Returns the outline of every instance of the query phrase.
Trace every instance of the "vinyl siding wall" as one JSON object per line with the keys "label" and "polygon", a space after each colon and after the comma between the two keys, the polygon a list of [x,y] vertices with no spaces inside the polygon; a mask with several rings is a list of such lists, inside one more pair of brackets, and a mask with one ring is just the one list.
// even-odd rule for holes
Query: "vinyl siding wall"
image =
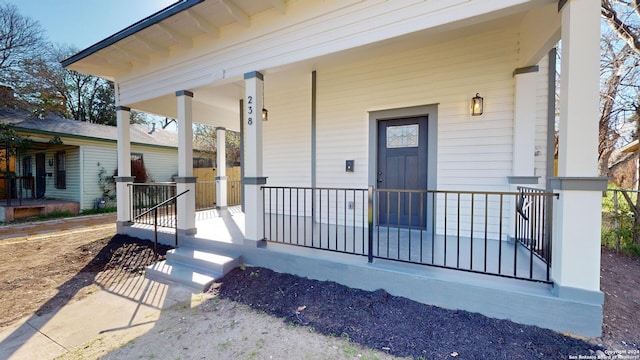
{"label": "vinyl siding wall", "polygon": [[[117,148],[115,142],[109,142],[93,141],[89,139],[66,138],[62,137],[62,141],[67,146],[63,149],[66,153],[67,170],[66,179],[66,189],[56,189],[55,184],[55,154],[57,150],[45,151],[45,162],[46,172],[53,175],[46,178],[46,197],[70,200],[80,202],[80,209],[87,209],[94,208],[96,199],[103,197],[99,182],[99,173],[101,169],[105,170],[107,176],[112,176],[117,168]],[[177,174],[178,168],[177,149],[135,145],[131,145],[131,152],[142,154],[150,178],[157,182],[164,182],[171,181],[173,175]],[[33,173],[35,176],[35,154],[43,151],[31,152]],[[30,138],[38,142],[47,142],[49,138],[35,137]],[[49,167],[49,161],[53,162],[54,166]],[[82,169],[80,165],[81,157],[83,162]]]}
{"label": "vinyl siding wall", "polygon": [[[466,35],[457,39],[425,46],[415,39],[412,44],[391,42],[385,49],[362,53],[343,62],[317,66],[317,187],[364,188],[368,186],[369,166],[375,166],[375,159],[369,160],[369,112],[421,105],[438,104],[437,190],[510,191],[507,176],[512,175],[514,79],[512,75],[518,61],[518,32],[516,28],[505,28],[482,33]],[[300,74],[282,72],[265,76],[265,104],[269,109],[270,120],[264,126],[264,173],[268,178],[268,185],[307,186],[311,185],[311,130],[310,73]],[[536,145],[541,152],[536,158],[536,174],[543,176],[546,162],[546,60],[542,59],[540,67],[536,135]],[[470,116],[470,100],[477,93],[484,97],[484,115],[476,117]],[[355,160],[355,172],[345,172],[346,159]],[[497,231],[498,218],[493,216],[490,231]],[[438,201],[439,217],[443,216],[443,201]],[[462,207],[468,210],[471,206],[463,202]],[[512,211],[508,202],[504,211]],[[498,207],[494,201],[489,207]]]}

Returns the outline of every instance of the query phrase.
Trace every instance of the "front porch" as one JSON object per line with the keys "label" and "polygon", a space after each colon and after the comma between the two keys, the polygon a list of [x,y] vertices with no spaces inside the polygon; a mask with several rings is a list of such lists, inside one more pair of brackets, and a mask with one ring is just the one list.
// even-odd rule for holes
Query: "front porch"
{"label": "front porch", "polygon": [[[118,87],[116,103],[118,127],[118,232],[153,236],[148,229],[130,225],[131,139],[128,123],[131,109],[164,115],[177,120],[179,143],[175,194],[185,194],[173,203],[175,235],[181,246],[210,259],[221,253],[250,264],[367,289],[385,288],[389,292],[439,306],[458,308],[585,335],[600,335],[603,296],[599,284],[600,192],[607,180],[596,177],[597,101],[600,6],[593,1],[506,1],[487,5],[483,2],[316,2],[305,0],[273,12],[265,0],[262,8],[244,9],[243,28],[236,28],[238,11],[223,11],[221,3],[186,1],[166,9],[62,62],[71,69],[112,78]],[[241,132],[243,213],[233,212],[226,191],[229,180],[222,167],[216,177],[216,208],[207,215],[196,215],[197,181],[192,167],[193,124],[207,124],[217,127],[217,164],[225,164],[225,130]],[[527,200],[516,187],[527,184],[551,190],[542,204]],[[560,109],[556,111],[556,44],[562,38]],[[214,38],[207,37],[198,15],[213,22]],[[144,60],[118,61],[122,51],[142,55]],[[555,132],[559,165],[554,173]]]}
{"label": "front porch", "polygon": [[[185,250],[239,258],[242,264],[269,268],[279,272],[294,274],[314,279],[334,281],[350,287],[368,290],[384,289],[391,294],[449,309],[464,309],[490,316],[572,333],[596,335],[593,331],[598,328],[600,305],[597,301],[590,302],[583,299],[560,296],[555,286],[545,281],[547,267],[539,257],[533,256],[534,262],[529,262],[531,255],[526,248],[511,241],[488,240],[487,255],[483,260],[470,256],[472,242],[475,249],[484,249],[483,245],[477,247],[479,239],[452,236],[432,235],[422,231],[375,226],[373,243],[378,245],[371,262],[360,250],[366,247],[343,248],[336,244],[336,234],[356,234],[356,243],[360,244],[359,234],[368,234],[368,229],[356,226],[339,226],[314,222],[307,218],[307,247],[293,240],[288,231],[279,230],[280,234],[287,233],[283,241],[266,241],[262,247],[245,241],[244,230],[245,216],[239,205],[223,209],[215,209],[196,212],[197,234],[180,237],[180,247]],[[424,251],[435,249],[433,267],[417,263],[409,251],[409,236],[412,240],[411,252],[418,254],[417,249]],[[127,229],[128,235],[153,239],[153,226],[136,224]],[[296,217],[272,215],[272,222],[267,222],[266,230],[272,223],[275,231],[276,223],[292,224],[295,231]],[[161,227],[157,240],[169,244],[174,244],[174,230]],[[528,275],[532,264],[534,269],[532,281],[513,278],[512,273]],[[504,276],[497,270],[500,245],[504,254],[512,255],[502,259]],[[400,236],[389,236],[389,242],[384,234],[387,230]],[[424,253],[422,260],[428,263],[431,255]],[[484,263],[489,264],[487,274],[482,274]],[[443,256],[445,243],[448,250],[445,264]],[[388,243],[400,244],[399,248],[387,247]],[[517,259],[515,263],[509,261],[515,252]],[[298,217],[298,224],[304,229],[302,218]],[[316,245],[311,248],[312,236]],[[424,241],[422,248],[417,244]],[[348,240],[354,239],[347,235]]]}
{"label": "front porch", "polygon": [[0,200],[0,222],[11,222],[16,220],[41,215],[45,215],[57,211],[68,211],[75,215],[79,214],[80,206],[78,202],[66,200],[45,198],[39,199],[21,199],[6,199]]}

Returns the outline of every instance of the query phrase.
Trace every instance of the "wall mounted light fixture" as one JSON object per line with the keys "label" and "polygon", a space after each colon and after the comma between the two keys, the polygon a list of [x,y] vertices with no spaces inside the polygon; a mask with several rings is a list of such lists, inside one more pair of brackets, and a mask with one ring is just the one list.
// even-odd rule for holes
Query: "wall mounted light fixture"
{"label": "wall mounted light fixture", "polygon": [[483,97],[480,97],[478,92],[477,94],[476,92],[476,96],[472,98],[471,105],[471,115],[474,116],[478,116],[483,114]]}
{"label": "wall mounted light fixture", "polygon": [[268,110],[265,108],[263,108],[262,111],[262,120],[264,121],[268,121]]}

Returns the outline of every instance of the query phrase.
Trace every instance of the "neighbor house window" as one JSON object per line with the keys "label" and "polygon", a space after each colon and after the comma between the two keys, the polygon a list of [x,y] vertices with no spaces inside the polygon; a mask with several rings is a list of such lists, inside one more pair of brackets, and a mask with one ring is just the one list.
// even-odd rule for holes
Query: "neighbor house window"
{"label": "neighbor house window", "polygon": [[59,189],[66,189],[66,153],[63,151],[56,153],[55,158],[56,169],[55,183],[55,187]]}

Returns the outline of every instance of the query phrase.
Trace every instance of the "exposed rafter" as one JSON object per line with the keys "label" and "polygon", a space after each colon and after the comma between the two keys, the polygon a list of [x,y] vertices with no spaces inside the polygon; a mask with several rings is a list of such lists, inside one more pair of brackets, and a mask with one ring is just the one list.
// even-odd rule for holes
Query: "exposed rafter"
{"label": "exposed rafter", "polygon": [[199,15],[194,11],[194,10],[190,9],[185,12],[194,22],[198,28],[211,36],[215,38],[219,38],[219,29]]}
{"label": "exposed rafter", "polygon": [[270,2],[279,13],[284,14],[286,13],[286,4],[284,0],[270,0]]}
{"label": "exposed rafter", "polygon": [[168,48],[164,47],[153,42],[139,35],[133,35],[134,38],[142,43],[150,50],[162,56],[167,57],[168,57],[170,53]]}
{"label": "exposed rafter", "polygon": [[237,19],[243,26],[248,27],[250,26],[250,17],[241,9],[234,3],[230,0],[219,0],[221,4],[225,6],[230,15]]}
{"label": "exposed rafter", "polygon": [[122,46],[118,45],[114,45],[115,48],[123,54],[129,59],[146,65],[147,64],[149,63],[149,58],[146,56],[134,51],[130,49],[126,49]]}
{"label": "exposed rafter", "polygon": [[130,70],[132,66],[131,63],[113,56],[111,53],[108,57],[99,53],[95,54],[95,55],[98,59],[104,63],[116,68],[123,70]]}
{"label": "exposed rafter", "polygon": [[158,23],[157,26],[162,30],[174,41],[186,48],[192,48],[193,44],[192,40],[188,37],[181,34],[174,29],[162,23]]}

